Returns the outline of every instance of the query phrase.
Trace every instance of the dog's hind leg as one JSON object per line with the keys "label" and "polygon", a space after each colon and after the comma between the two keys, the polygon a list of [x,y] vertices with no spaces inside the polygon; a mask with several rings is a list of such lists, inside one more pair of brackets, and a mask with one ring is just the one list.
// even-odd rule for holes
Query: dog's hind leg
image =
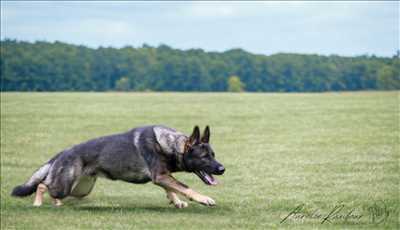
{"label": "dog's hind leg", "polygon": [[80,178],[76,180],[72,188],[71,194],[70,195],[78,198],[82,198],[88,195],[92,190],[95,184],[97,177],[93,176],[81,176]]}
{"label": "dog's hind leg", "polygon": [[[41,183],[40,183],[37,188],[35,198],[33,205],[34,206],[38,207],[42,205],[43,204],[43,200],[44,192],[45,194],[48,190],[47,186],[45,184]],[[53,201],[54,205],[59,206],[63,205],[62,204],[61,200],[57,199],[53,199]]]}
{"label": "dog's hind leg", "polygon": [[73,185],[81,174],[82,170],[82,165],[78,158],[73,161],[65,161],[55,162],[53,168],[50,172],[44,183],[48,185],[48,191],[50,195],[54,200],[53,203],[57,206],[63,205],[62,204],[61,200],[70,195]]}
{"label": "dog's hind leg", "polygon": [[35,198],[33,205],[34,206],[41,206],[43,202],[43,197],[44,193],[48,190],[46,185],[45,185],[42,183],[40,183],[37,187]]}
{"label": "dog's hind leg", "polygon": [[167,197],[170,201],[170,203],[175,204],[173,205],[177,208],[184,208],[188,207],[188,206],[187,202],[183,201],[181,201],[176,193],[170,190],[166,190],[167,196]]}

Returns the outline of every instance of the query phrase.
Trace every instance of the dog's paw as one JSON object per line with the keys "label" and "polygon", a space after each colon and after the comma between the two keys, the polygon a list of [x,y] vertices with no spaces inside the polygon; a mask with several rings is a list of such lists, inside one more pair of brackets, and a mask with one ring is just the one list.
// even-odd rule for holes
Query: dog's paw
{"label": "dog's paw", "polygon": [[199,203],[204,205],[207,206],[215,206],[216,204],[216,202],[211,198],[206,196],[202,196],[200,197],[199,197],[198,201]]}
{"label": "dog's paw", "polygon": [[175,202],[174,205],[175,207],[179,209],[188,207],[188,203],[184,201],[178,200],[180,201]]}
{"label": "dog's paw", "polygon": [[179,209],[188,207],[188,203],[181,200],[179,198],[175,193],[167,193],[167,197],[170,201],[170,204],[172,204],[177,208]]}
{"label": "dog's paw", "polygon": [[57,207],[59,207],[63,205],[62,201],[58,199],[54,199],[53,202],[53,204]]}
{"label": "dog's paw", "polygon": [[34,207],[40,207],[42,204],[42,202],[35,201],[33,204]]}

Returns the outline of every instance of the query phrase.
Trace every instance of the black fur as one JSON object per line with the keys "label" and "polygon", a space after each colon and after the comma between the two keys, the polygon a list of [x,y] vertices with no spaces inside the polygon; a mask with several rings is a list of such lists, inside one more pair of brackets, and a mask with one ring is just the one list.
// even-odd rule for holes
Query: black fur
{"label": "black fur", "polygon": [[24,197],[28,196],[32,194],[36,191],[37,187],[37,185],[30,186],[28,185],[19,185],[21,186],[16,186],[13,190],[11,194],[13,196],[20,197]]}

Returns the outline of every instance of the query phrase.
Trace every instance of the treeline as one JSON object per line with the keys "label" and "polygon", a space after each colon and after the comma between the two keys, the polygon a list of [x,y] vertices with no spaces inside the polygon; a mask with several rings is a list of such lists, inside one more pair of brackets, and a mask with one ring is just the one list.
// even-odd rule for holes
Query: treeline
{"label": "treeline", "polygon": [[181,50],[164,45],[153,47],[146,45],[136,48],[128,46],[123,48],[107,48],[101,47],[96,49],[59,42],[38,42],[32,43],[6,39],[1,42],[1,91],[107,91],[111,90],[154,91],[225,91],[229,90],[228,79],[232,76],[238,76],[245,91],[303,92],[312,91],[388,90],[400,89],[400,63],[398,54],[387,58],[366,55],[354,57],[307,55],[282,53],[268,56],[252,54],[240,49],[235,49],[224,52],[206,52],[201,49]]}

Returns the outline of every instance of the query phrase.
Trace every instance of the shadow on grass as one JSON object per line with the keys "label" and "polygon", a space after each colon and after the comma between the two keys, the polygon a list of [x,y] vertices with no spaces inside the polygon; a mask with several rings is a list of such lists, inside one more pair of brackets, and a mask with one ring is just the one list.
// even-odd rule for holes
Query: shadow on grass
{"label": "shadow on grass", "polygon": [[8,207],[12,209],[14,208],[28,212],[34,211],[63,213],[70,212],[89,212],[94,214],[109,213],[135,213],[139,214],[148,213],[172,214],[176,213],[196,214],[202,214],[206,215],[213,214],[227,214],[233,211],[229,204],[218,204],[212,207],[207,207],[194,202],[189,202],[189,207],[181,209],[177,209],[166,201],[162,203],[157,202],[157,203],[138,201],[140,202],[131,201],[127,202],[127,198],[122,196],[115,196],[112,198],[103,199],[101,204],[97,203],[92,199],[84,198],[81,199],[77,198],[69,197],[63,200],[64,205],[60,207],[56,207],[51,203],[51,199],[46,196],[43,205],[40,207],[26,206],[27,202],[22,202],[14,207]]}
{"label": "shadow on grass", "polygon": [[46,212],[57,213],[64,213],[63,215],[67,213],[76,212],[89,212],[92,214],[118,214],[122,213],[131,214],[137,214],[154,213],[171,215],[176,214],[191,214],[208,215],[212,214],[216,215],[220,214],[225,215],[231,212],[231,208],[227,207],[218,206],[212,207],[206,207],[194,204],[186,208],[178,209],[172,206],[75,206],[65,205],[60,207],[56,207],[50,204],[39,207],[28,206],[30,207],[22,206],[14,207],[13,211],[18,209],[21,212],[41,212],[48,213]]}
{"label": "shadow on grass", "polygon": [[216,206],[214,207],[208,207],[196,206],[196,204],[192,204],[192,205],[186,208],[182,209],[178,209],[171,206],[129,206],[131,207],[124,206],[120,207],[106,206],[82,206],[72,207],[73,210],[80,211],[88,211],[94,213],[105,213],[120,212],[141,213],[149,212],[164,213],[182,213],[199,214],[203,214],[208,215],[211,213],[223,213],[230,212],[230,208],[224,207],[220,207]]}
{"label": "shadow on grass", "polygon": [[[167,200],[161,204],[159,203],[155,204],[151,202],[145,202],[147,203],[139,202],[137,203],[134,201],[127,202],[127,198],[122,196],[115,196],[102,201],[107,202],[100,205],[93,205],[93,200],[89,199],[78,199],[74,198],[68,199],[65,203],[68,208],[77,211],[88,211],[94,213],[104,213],[108,212],[115,213],[115,212],[122,213],[120,212],[139,213],[151,212],[162,213],[184,213],[199,214],[222,213],[227,213],[232,211],[230,207],[222,204],[217,204],[216,206],[208,207],[202,205],[194,202],[188,202],[189,207],[181,209],[177,209],[171,204],[167,204]],[[144,199],[147,200],[148,198]]]}
{"label": "shadow on grass", "polygon": [[216,214],[227,214],[233,211],[230,206],[219,205],[211,207],[207,207],[196,203],[189,203],[189,207],[181,209],[178,209],[171,205],[158,205],[160,206],[141,204],[124,204],[129,206],[121,206],[117,204],[115,206],[111,205],[106,205],[92,206],[91,201],[83,199],[84,200],[68,200],[64,205],[60,207],[56,207],[50,203],[46,202],[41,207],[27,206],[25,204],[17,205],[11,209],[17,209],[24,212],[30,212],[34,211],[45,212],[61,213],[72,212],[89,212],[93,214],[116,213],[125,213],[138,214],[149,213],[172,214],[180,214],[184,213],[189,214],[199,214],[203,215]]}

